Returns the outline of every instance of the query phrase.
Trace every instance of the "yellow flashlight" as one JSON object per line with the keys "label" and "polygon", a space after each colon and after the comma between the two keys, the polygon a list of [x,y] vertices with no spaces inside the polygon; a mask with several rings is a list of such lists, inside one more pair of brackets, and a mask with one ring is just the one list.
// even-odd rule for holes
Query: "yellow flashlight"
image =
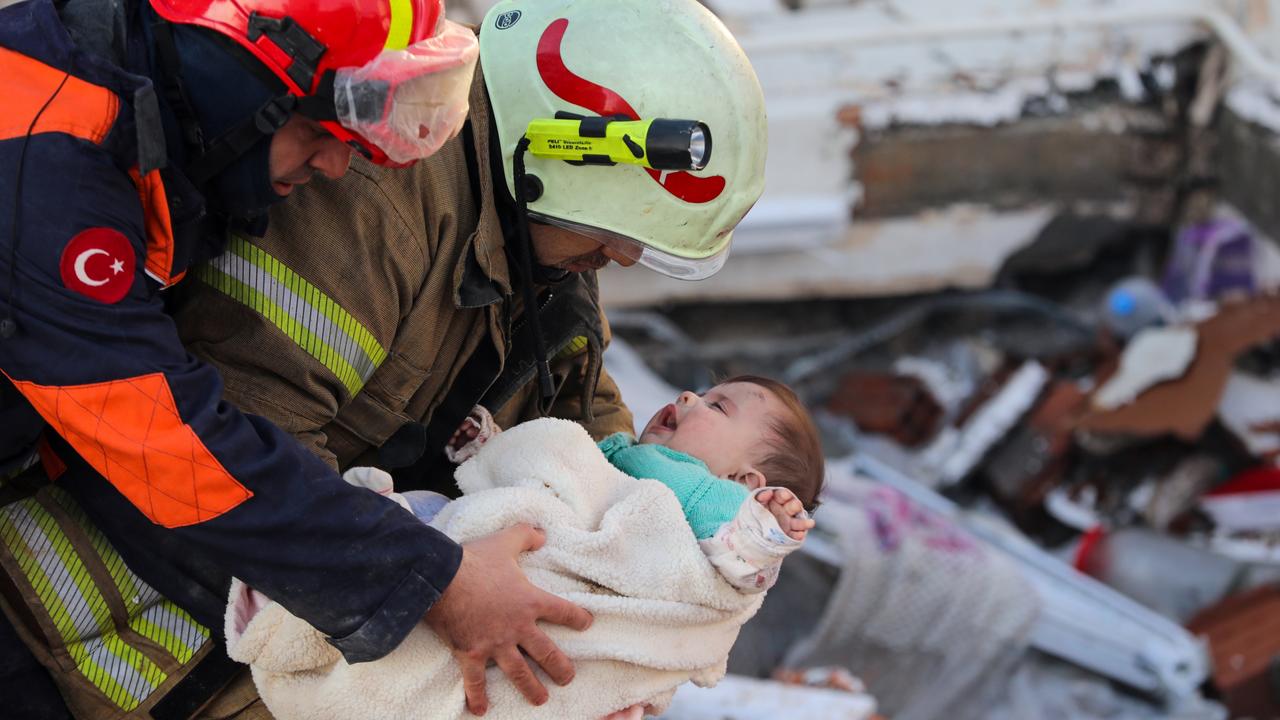
{"label": "yellow flashlight", "polygon": [[698,121],[655,118],[643,120],[607,117],[583,117],[566,113],[557,113],[556,119],[535,119],[527,126],[526,137],[530,140],[528,152],[536,157],[563,160],[570,163],[610,165],[621,163],[633,164],[657,170],[696,171],[705,168],[711,156],[712,142],[711,131],[706,124]]}

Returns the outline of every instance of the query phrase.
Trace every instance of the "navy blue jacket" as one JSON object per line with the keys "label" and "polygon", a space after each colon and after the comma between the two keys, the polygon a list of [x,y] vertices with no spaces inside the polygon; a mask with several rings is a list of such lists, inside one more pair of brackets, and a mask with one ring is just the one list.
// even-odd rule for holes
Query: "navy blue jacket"
{"label": "navy blue jacket", "polygon": [[77,48],[49,0],[29,0],[0,10],[0,74],[6,85],[0,107],[0,321],[16,320],[16,333],[0,342],[0,463],[24,456],[42,426],[65,470],[50,462],[59,482],[77,497],[139,575],[204,622],[219,629],[228,575],[239,577],[332,637],[332,642],[353,662],[376,659],[392,650],[444,591],[461,561],[461,548],[384,497],[348,485],[281,430],[224,402],[217,372],[186,353],[163,306],[163,289],[182,277],[184,257],[203,254],[175,250],[173,220],[181,215],[180,192],[146,161],[135,118],[150,92],[150,80]]}

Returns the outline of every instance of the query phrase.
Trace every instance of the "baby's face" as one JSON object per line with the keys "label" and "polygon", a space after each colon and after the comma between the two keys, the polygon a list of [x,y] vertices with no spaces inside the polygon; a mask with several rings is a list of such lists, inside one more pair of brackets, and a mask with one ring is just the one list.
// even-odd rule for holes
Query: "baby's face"
{"label": "baby's face", "polygon": [[730,383],[715,386],[702,396],[687,391],[680,394],[675,403],[665,406],[650,419],[639,438],[640,443],[663,445],[702,460],[715,475],[722,477],[734,476],[760,459],[771,419],[785,412],[785,406],[771,393],[759,386],[748,383]]}

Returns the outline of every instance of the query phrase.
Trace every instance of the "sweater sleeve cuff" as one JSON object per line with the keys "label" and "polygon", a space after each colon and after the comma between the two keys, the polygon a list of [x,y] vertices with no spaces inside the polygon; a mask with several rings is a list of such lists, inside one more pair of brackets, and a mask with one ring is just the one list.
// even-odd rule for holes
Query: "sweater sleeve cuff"
{"label": "sweater sleeve cuff", "polygon": [[439,560],[432,564],[429,575],[423,572],[428,568],[416,567],[399,585],[375,612],[356,630],[341,638],[329,638],[328,642],[340,651],[348,663],[354,664],[381,659],[397,647],[440,597],[455,575],[462,560],[462,547],[454,543],[448,543],[446,547],[442,547]]}

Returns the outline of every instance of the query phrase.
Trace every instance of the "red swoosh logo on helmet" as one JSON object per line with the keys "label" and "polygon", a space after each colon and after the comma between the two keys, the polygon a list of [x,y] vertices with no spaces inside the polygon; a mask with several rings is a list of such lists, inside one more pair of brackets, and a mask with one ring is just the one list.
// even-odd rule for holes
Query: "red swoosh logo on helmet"
{"label": "red swoosh logo on helmet", "polygon": [[[601,116],[622,115],[637,120],[641,117],[624,98],[614,91],[578,76],[568,69],[561,54],[562,41],[569,23],[568,19],[562,18],[551,23],[540,38],[537,53],[537,65],[539,73],[547,87],[562,100],[587,109]],[[726,180],[721,176],[696,176],[684,171],[666,173],[665,179],[658,170],[645,168],[652,178],[677,198],[692,203],[706,203],[718,197],[725,188]]]}

